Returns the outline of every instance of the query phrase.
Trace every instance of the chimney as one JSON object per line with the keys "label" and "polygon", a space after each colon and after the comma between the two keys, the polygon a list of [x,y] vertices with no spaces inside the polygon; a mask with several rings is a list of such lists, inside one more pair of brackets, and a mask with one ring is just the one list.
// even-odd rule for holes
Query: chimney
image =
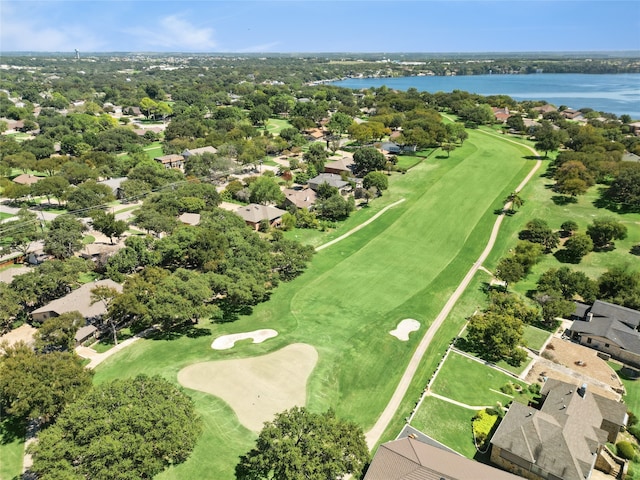
{"label": "chimney", "polygon": [[586,320],[587,322],[591,322],[593,318],[593,313],[589,312],[588,314],[587,312]]}
{"label": "chimney", "polygon": [[578,390],[578,394],[583,398],[585,397],[587,390],[587,383],[583,383],[581,387]]}

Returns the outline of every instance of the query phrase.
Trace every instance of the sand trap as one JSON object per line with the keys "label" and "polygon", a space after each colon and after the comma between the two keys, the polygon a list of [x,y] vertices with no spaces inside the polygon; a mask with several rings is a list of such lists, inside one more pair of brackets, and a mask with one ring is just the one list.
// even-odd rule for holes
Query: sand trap
{"label": "sand trap", "polygon": [[278,335],[277,331],[270,329],[263,329],[250,332],[226,335],[216,338],[210,348],[217,350],[223,350],[232,348],[235,344],[236,341],[252,338],[254,343],[260,343],[270,338],[272,338]]}
{"label": "sand trap", "polygon": [[416,320],[412,319],[404,319],[397,325],[396,329],[389,332],[389,333],[397,338],[402,341],[409,341],[409,333],[419,330],[420,326],[420,322]]}
{"label": "sand trap", "polygon": [[308,378],[316,364],[318,355],[314,347],[306,344],[291,344],[275,352],[265,355],[245,359],[213,361],[194,364],[184,368],[178,374],[178,380],[183,386],[219,397],[229,404],[236,414],[241,424],[257,433],[262,429],[264,422],[272,420],[275,414],[296,406],[304,406],[306,402],[306,386]]}

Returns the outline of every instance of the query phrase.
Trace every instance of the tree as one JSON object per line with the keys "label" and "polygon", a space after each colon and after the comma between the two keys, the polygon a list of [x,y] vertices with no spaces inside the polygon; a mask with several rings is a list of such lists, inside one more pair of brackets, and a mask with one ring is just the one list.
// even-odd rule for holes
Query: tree
{"label": "tree", "polygon": [[353,170],[356,175],[363,176],[370,172],[384,170],[386,164],[386,160],[383,154],[373,147],[367,147],[356,150],[353,155],[354,165]]}
{"label": "tree", "polygon": [[496,267],[496,276],[507,284],[518,282],[520,280],[526,275],[525,269],[521,262],[516,257],[503,257],[498,263]]}
{"label": "tree", "polygon": [[605,193],[605,197],[612,201],[626,206],[632,209],[636,209],[640,208],[640,168],[636,167],[634,168],[630,167],[621,171],[615,180],[611,184],[609,188]]}
{"label": "tree", "polygon": [[145,478],[151,478],[169,466],[184,462],[191,453],[201,432],[200,422],[190,398],[176,387],[162,378],[141,375],[132,379],[119,379],[96,386],[81,400],[69,406],[54,425],[40,433],[32,451],[34,461],[32,471],[42,480],[66,478],[83,478],[125,480]]}
{"label": "tree", "polygon": [[272,422],[266,422],[256,441],[256,447],[241,457],[236,469],[236,479],[241,480],[264,480],[274,478],[292,480],[323,480],[341,478],[347,475],[352,475],[357,478],[369,461],[369,455],[362,429],[355,423],[338,419],[332,410],[321,414],[310,413],[306,408],[295,407],[290,410],[277,414]]}
{"label": "tree", "polygon": [[521,207],[524,203],[524,200],[519,196],[518,192],[514,191],[509,194],[509,196],[503,201],[506,203],[511,203],[511,208],[509,209],[514,211]]}
{"label": "tree", "polygon": [[113,244],[113,237],[117,237],[119,239],[123,233],[127,230],[128,226],[127,222],[123,220],[116,220],[114,213],[107,213],[101,210],[95,210],[91,215],[93,228],[98,231],[109,237],[111,243]]}
{"label": "tree", "polygon": [[16,291],[4,282],[0,282],[0,334],[4,334],[10,330],[14,319],[22,310],[20,299],[20,297]]}
{"label": "tree", "polygon": [[99,183],[93,180],[87,180],[76,188],[70,191],[67,196],[67,206],[69,210],[75,212],[101,206],[115,199],[111,188],[107,185]]}
{"label": "tree", "polygon": [[70,258],[74,253],[82,248],[82,243],[83,233],[86,229],[84,224],[70,215],[64,214],[56,217],[51,223],[50,228],[45,237],[44,242],[44,251],[52,255],[58,259]]}
{"label": "tree", "polygon": [[571,235],[579,228],[578,224],[574,221],[572,220],[568,220],[564,222],[563,222],[561,226],[561,230]]}
{"label": "tree", "polygon": [[258,105],[249,112],[248,116],[251,121],[253,125],[264,125],[266,121],[270,118],[273,113],[271,109],[266,105]]}
{"label": "tree", "polygon": [[374,187],[378,195],[381,195],[382,191],[388,189],[388,179],[387,175],[382,172],[374,171],[375,172],[370,172],[364,177],[363,182],[363,187],[368,190],[368,189]]}
{"label": "tree", "polygon": [[316,204],[316,210],[318,217],[330,220],[342,220],[348,217],[351,211],[355,208],[353,196],[349,197],[349,200],[343,198],[339,193],[335,193],[327,198],[318,200]]}
{"label": "tree", "polygon": [[441,148],[443,151],[447,152],[447,158],[451,157],[450,156],[450,152],[456,149],[457,147],[456,145],[449,143],[442,145]]}
{"label": "tree", "polygon": [[152,114],[155,110],[157,108],[157,104],[155,101],[148,97],[144,97],[140,102],[139,106],[140,108],[144,113],[147,118],[150,118]]}
{"label": "tree", "polygon": [[346,132],[349,127],[353,122],[353,118],[345,113],[339,112],[335,112],[331,117],[327,124],[327,128],[332,132],[337,132],[339,136]]}
{"label": "tree", "polygon": [[64,176],[50,176],[43,178],[36,183],[32,185],[31,189],[34,196],[39,196],[44,195],[47,199],[47,203],[51,203],[50,197],[55,197],[60,205],[64,197],[69,188],[69,182]]}
{"label": "tree", "polygon": [[315,251],[310,245],[304,245],[280,236],[272,243],[273,254],[274,252],[273,268],[279,275],[282,280],[287,281],[291,280],[299,275],[305,270],[307,265]]}
{"label": "tree", "polygon": [[567,267],[561,267],[557,269],[550,269],[543,273],[538,280],[537,285],[537,290],[539,293],[562,298],[566,300],[574,300],[577,296],[587,302],[591,302],[595,300],[598,294],[597,284],[582,272],[578,271],[574,271]]}
{"label": "tree", "polygon": [[524,132],[526,127],[523,119],[521,115],[511,115],[506,121],[507,126],[512,129],[518,132]]}
{"label": "tree", "polygon": [[536,141],[535,146],[536,150],[541,150],[545,152],[545,159],[548,155],[548,152],[557,150],[561,143],[561,137],[559,133],[554,130],[552,125],[548,122],[544,122],[540,127],[536,127],[534,131],[534,136]]}
{"label": "tree", "polygon": [[45,354],[37,354],[23,343],[19,343],[4,349],[4,353],[0,358],[0,402],[1,411],[21,419],[37,420],[41,423],[49,423],[70,403],[82,397],[91,387],[92,372],[84,368],[82,360],[73,353],[67,352],[53,352]]}
{"label": "tree", "polygon": [[253,203],[267,204],[272,202],[277,204],[284,201],[284,195],[274,177],[266,176],[260,176],[249,186],[250,194],[250,201]]}
{"label": "tree", "polygon": [[494,362],[504,360],[511,365],[518,366],[527,357],[526,352],[519,347],[523,342],[523,323],[518,319],[510,315],[492,312],[488,312],[480,315],[475,315],[470,319],[467,329],[466,343],[470,350],[477,353],[483,359]]}
{"label": "tree", "polygon": [[558,233],[552,231],[548,225],[544,220],[535,218],[526,224],[526,229],[519,232],[519,238],[523,240],[528,240],[528,241],[541,244],[545,249],[548,252],[555,248],[559,243],[559,237]]}
{"label": "tree", "polygon": [[594,246],[591,237],[585,234],[578,233],[570,238],[565,243],[565,252],[567,259],[573,263],[579,263],[583,257],[593,250]]}
{"label": "tree", "polygon": [[586,232],[593,242],[593,246],[595,250],[602,250],[611,247],[613,240],[620,240],[626,238],[627,234],[627,227],[621,223],[615,220],[606,218],[602,218],[598,219],[594,219],[592,223],[587,228]]}
{"label": "tree", "polygon": [[85,318],[77,311],[64,313],[56,317],[52,317],[45,320],[35,335],[35,347],[37,351],[47,353],[51,351],[60,351],[71,350],[75,345],[75,335],[79,328],[85,324]]}
{"label": "tree", "polygon": [[328,157],[328,153],[325,149],[322,143],[316,142],[310,145],[308,151],[303,154],[303,160],[314,167],[317,172],[323,172],[325,163]]}
{"label": "tree", "polygon": [[113,337],[114,345],[118,345],[117,334],[117,322],[110,310],[113,301],[121,294],[114,288],[103,285],[95,287],[91,291],[91,304],[101,302],[105,308],[106,313],[102,320],[106,323],[108,323],[111,329]]}
{"label": "tree", "polygon": [[601,275],[598,281],[599,298],[606,301],[634,309],[640,309],[640,271],[634,271],[627,268],[616,267],[609,270]]}
{"label": "tree", "polygon": [[37,214],[29,211],[25,208],[21,208],[17,214],[17,219],[6,223],[0,224],[0,236],[4,239],[11,239],[8,243],[10,250],[20,252],[25,256],[33,243],[43,237],[40,221],[37,218]]}

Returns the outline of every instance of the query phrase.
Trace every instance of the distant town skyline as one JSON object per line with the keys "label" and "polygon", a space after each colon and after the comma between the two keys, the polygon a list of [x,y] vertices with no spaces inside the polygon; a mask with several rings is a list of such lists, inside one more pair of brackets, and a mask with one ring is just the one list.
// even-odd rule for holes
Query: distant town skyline
{"label": "distant town skyline", "polygon": [[38,51],[44,52],[149,52],[219,53],[420,52],[445,53],[510,52],[584,52],[640,50],[640,0],[501,0],[495,1],[473,0],[434,1],[430,0],[370,0],[366,1],[300,0],[287,1],[257,0],[212,1],[208,0],[96,0],[0,0],[0,52]]}

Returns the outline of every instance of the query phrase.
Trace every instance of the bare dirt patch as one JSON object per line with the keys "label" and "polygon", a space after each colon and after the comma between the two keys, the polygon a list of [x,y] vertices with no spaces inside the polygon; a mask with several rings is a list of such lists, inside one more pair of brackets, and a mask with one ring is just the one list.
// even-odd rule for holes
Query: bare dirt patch
{"label": "bare dirt patch", "polygon": [[211,348],[217,350],[224,350],[232,348],[238,340],[252,339],[254,343],[261,343],[266,340],[274,337],[278,335],[277,331],[272,329],[262,329],[249,332],[225,335],[217,338],[212,342]]}
{"label": "bare dirt patch", "polygon": [[409,334],[420,329],[420,322],[416,320],[412,319],[403,319],[397,326],[396,328],[388,333],[402,341],[409,341]]}
{"label": "bare dirt patch", "polygon": [[291,344],[275,352],[266,355],[245,359],[225,360],[197,363],[184,368],[178,374],[178,381],[185,387],[211,394],[227,402],[235,412],[241,424],[255,432],[260,432],[264,422],[272,420],[274,414],[298,406],[304,406],[306,402],[306,389],[307,381],[318,360],[318,353],[313,346],[305,344]]}
{"label": "bare dirt patch", "polygon": [[573,383],[586,382],[590,383],[592,390],[606,397],[620,399],[620,394],[616,392],[623,388],[621,381],[607,362],[597,356],[597,351],[572,342],[553,337],[543,353],[546,358],[541,358],[532,368],[525,379],[529,382],[536,382],[544,376]]}

